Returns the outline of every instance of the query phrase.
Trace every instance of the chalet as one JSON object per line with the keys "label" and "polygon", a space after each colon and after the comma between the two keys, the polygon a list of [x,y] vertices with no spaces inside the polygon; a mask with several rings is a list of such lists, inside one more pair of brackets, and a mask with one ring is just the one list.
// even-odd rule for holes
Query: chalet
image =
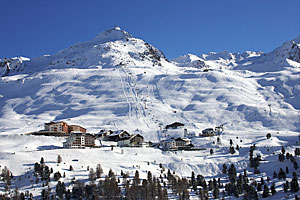
{"label": "chalet", "polygon": [[183,138],[179,137],[177,138],[172,138],[165,140],[164,140],[160,142],[160,146],[162,150],[188,150],[192,148],[193,146],[190,139],[186,138]]}
{"label": "chalet", "polygon": [[122,147],[141,147],[143,144],[144,138],[140,134],[136,134],[134,135],[129,136],[131,137],[126,137],[119,139],[117,146]]}
{"label": "chalet", "polygon": [[215,130],[212,128],[208,128],[204,130],[203,129],[201,136],[204,137],[209,137],[217,135],[216,134]]}
{"label": "chalet", "polygon": [[179,127],[184,126],[184,124],[177,122],[175,122],[171,124],[165,126],[165,129],[171,129],[169,128],[176,129]]}
{"label": "chalet", "polygon": [[99,138],[105,138],[109,136],[109,135],[113,133],[113,131],[112,130],[108,130],[102,129],[104,130],[100,130],[99,133],[96,134],[96,137]]}
{"label": "chalet", "polygon": [[117,142],[122,139],[130,137],[130,135],[127,131],[121,130],[117,131],[111,132],[110,133],[105,135],[103,138],[104,141],[113,141]]}
{"label": "chalet", "polygon": [[63,147],[66,148],[77,148],[94,147],[95,145],[95,137],[91,134],[87,133],[73,132],[66,140],[63,144]]}

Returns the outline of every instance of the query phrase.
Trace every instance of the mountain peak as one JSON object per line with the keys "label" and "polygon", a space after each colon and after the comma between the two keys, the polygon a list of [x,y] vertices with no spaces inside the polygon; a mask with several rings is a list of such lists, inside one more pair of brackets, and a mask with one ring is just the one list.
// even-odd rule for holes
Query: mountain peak
{"label": "mountain peak", "polygon": [[127,32],[126,31],[121,29],[120,27],[116,26],[112,28],[102,32],[95,37],[94,40],[98,40],[96,41],[102,43],[113,41],[121,40],[125,40],[132,37],[132,35]]}
{"label": "mountain peak", "polygon": [[299,44],[300,42],[300,35],[298,35],[298,37],[293,40],[295,43]]}

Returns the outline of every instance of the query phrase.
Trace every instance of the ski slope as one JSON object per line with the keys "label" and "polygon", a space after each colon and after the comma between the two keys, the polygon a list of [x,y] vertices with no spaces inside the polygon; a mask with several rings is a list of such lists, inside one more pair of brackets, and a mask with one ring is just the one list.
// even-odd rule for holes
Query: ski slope
{"label": "ski slope", "polygon": [[[160,170],[157,165],[161,163],[181,176],[189,176],[193,170],[197,174],[204,174],[208,177],[213,177],[219,174],[223,163],[235,163],[239,171],[247,166],[249,147],[255,142],[260,149],[257,153],[264,154],[268,162],[261,166],[270,177],[274,170],[269,168],[277,157],[268,154],[267,148],[271,148],[275,152],[279,152],[281,145],[294,146],[300,130],[300,56],[299,37],[268,53],[257,52],[233,53],[225,52],[217,53],[213,52],[198,56],[190,54],[169,61],[161,51],[142,40],[135,38],[118,27],[99,33],[93,40],[73,45],[54,54],[29,59],[22,57],[9,60],[0,60],[0,133],[0,165],[9,167],[17,176],[24,176],[42,156],[53,169],[67,172],[68,167],[71,162],[75,170],[71,175],[79,179],[87,179],[86,167],[101,163],[106,174],[110,168],[117,172],[121,170],[133,173],[137,169],[143,171],[142,176],[146,176],[146,171],[152,169],[158,177]],[[125,130],[131,133],[141,133],[147,141],[158,142],[166,137],[158,131],[160,127],[177,121],[185,124],[185,128],[197,134],[206,128],[214,127],[224,124],[225,131],[222,137],[222,145],[212,144],[217,138],[194,138],[192,143],[207,149],[200,152],[184,152],[172,153],[150,148],[134,149],[124,148],[123,153],[119,147],[112,151],[109,146],[98,149],[73,150],[61,149],[64,138],[33,137],[24,134],[43,129],[43,124],[50,121],[65,121],[70,124],[78,124],[86,128],[91,133],[97,133],[102,129]],[[227,151],[230,138],[245,149],[233,156]],[[57,166],[55,162],[57,155],[61,155],[65,164]],[[265,135],[270,132],[273,136],[271,140],[266,140]],[[215,154],[209,155],[209,148],[214,148]],[[27,186],[15,181],[25,191]],[[72,159],[79,159],[79,163],[74,163]],[[34,194],[40,194],[39,188]],[[183,135],[183,130],[176,132]]]}

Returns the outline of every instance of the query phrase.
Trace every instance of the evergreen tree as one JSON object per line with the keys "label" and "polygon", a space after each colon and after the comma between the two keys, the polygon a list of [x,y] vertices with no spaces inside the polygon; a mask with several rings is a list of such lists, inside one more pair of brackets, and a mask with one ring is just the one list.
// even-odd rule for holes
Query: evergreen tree
{"label": "evergreen tree", "polygon": [[59,154],[57,158],[57,163],[61,163],[62,162],[62,158]]}
{"label": "evergreen tree", "polygon": [[231,164],[230,168],[228,170],[228,176],[231,182],[231,183],[235,183],[236,179],[236,170],[234,164]]}
{"label": "evergreen tree", "polygon": [[298,192],[299,190],[298,176],[296,172],[293,172],[293,176],[292,180],[290,184],[291,192]]}
{"label": "evergreen tree", "polygon": [[54,174],[54,180],[57,181],[61,178],[61,175],[59,171],[55,173]]}
{"label": "evergreen tree", "polygon": [[214,152],[212,148],[211,147],[210,151],[211,156]]}
{"label": "evergreen tree", "polygon": [[99,178],[100,178],[103,173],[103,170],[100,164],[97,164],[96,169],[96,177]]}
{"label": "evergreen tree", "polygon": [[69,171],[73,171],[73,169],[72,165],[70,165],[69,170]]}
{"label": "evergreen tree", "polygon": [[273,178],[277,178],[277,174],[275,170],[273,173]]}
{"label": "evergreen tree", "polygon": [[283,190],[286,194],[287,193],[289,189],[289,184],[287,180],[286,183],[283,184]]}
{"label": "evergreen tree", "polygon": [[133,181],[133,185],[135,186],[139,186],[140,182],[139,173],[136,169],[135,175]]}
{"label": "evergreen tree", "polygon": [[285,172],[281,167],[278,173],[278,178],[279,180],[284,179],[286,179],[286,173]]}
{"label": "evergreen tree", "polygon": [[276,194],[275,183],[273,181],[273,183],[270,189],[271,189],[271,191],[272,195]]}
{"label": "evergreen tree", "polygon": [[96,179],[96,173],[95,173],[93,168],[90,168],[89,175],[89,181],[94,182]]}
{"label": "evergreen tree", "polygon": [[114,175],[114,171],[113,173],[112,169],[110,169],[108,175],[108,177],[113,177]]}
{"label": "evergreen tree", "polygon": [[257,191],[262,191],[262,185],[263,184],[259,183],[257,185]]}
{"label": "evergreen tree", "polygon": [[265,198],[269,197],[269,189],[267,185],[264,185],[264,188],[262,196],[263,194],[263,198]]}
{"label": "evergreen tree", "polygon": [[235,151],[234,147],[230,146],[229,150],[232,155],[233,153],[234,155]]}
{"label": "evergreen tree", "polygon": [[295,156],[299,156],[300,154],[300,148],[296,148],[295,151]]}
{"label": "evergreen tree", "polygon": [[257,192],[253,186],[245,185],[245,192],[244,199],[251,200],[258,200],[258,196]]}
{"label": "evergreen tree", "polygon": [[278,159],[280,162],[284,162],[285,158],[284,154],[280,153],[279,155],[278,153]]}
{"label": "evergreen tree", "polygon": [[44,159],[45,158],[41,157],[40,164],[43,165],[44,163]]}
{"label": "evergreen tree", "polygon": [[150,171],[148,171],[147,176],[147,181],[150,182],[152,181],[152,175]]}
{"label": "evergreen tree", "polygon": [[282,154],[284,155],[285,154],[285,150],[284,146],[282,146],[281,151]]}
{"label": "evergreen tree", "polygon": [[225,175],[227,172],[227,166],[224,162],[222,171]]}
{"label": "evergreen tree", "polygon": [[192,171],[191,178],[191,187],[192,185],[194,189],[195,186],[197,188],[196,180],[195,179],[195,175],[194,171]]}
{"label": "evergreen tree", "polygon": [[220,198],[219,197],[219,189],[217,186],[215,189],[214,187],[213,193],[213,197],[216,199]]}
{"label": "evergreen tree", "polygon": [[264,180],[262,176],[261,179],[261,185],[264,185]]}

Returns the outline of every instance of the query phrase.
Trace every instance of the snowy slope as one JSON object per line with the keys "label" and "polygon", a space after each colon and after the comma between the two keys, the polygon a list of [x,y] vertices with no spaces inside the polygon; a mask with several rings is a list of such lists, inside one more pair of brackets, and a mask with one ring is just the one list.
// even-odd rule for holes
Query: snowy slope
{"label": "snowy slope", "polygon": [[[298,45],[295,41],[287,42],[281,47],[268,54],[249,52],[242,54],[232,54],[227,52],[211,53],[198,57],[190,54],[176,59],[170,63],[165,57],[162,52],[140,39],[135,38],[125,31],[117,27],[103,32],[90,41],[74,45],[51,56],[44,56],[26,61],[26,66],[18,70],[11,69],[8,74],[0,79],[0,124],[3,133],[24,133],[41,129],[42,123],[54,120],[64,120],[71,123],[78,123],[88,128],[91,133],[103,128],[133,130],[140,129],[150,138],[154,140],[158,139],[156,132],[159,123],[167,124],[176,121],[180,121],[186,124],[188,128],[200,132],[203,128],[226,124],[229,130],[267,129],[299,131],[299,89],[299,72],[297,52]],[[282,55],[277,60],[271,59],[278,54]],[[213,71],[203,72],[203,68],[208,68]],[[289,55],[289,58],[282,59]]]}
{"label": "snowy slope", "polygon": [[[141,177],[146,177],[147,170],[151,170],[158,177],[160,173],[159,163],[182,176],[188,176],[193,172],[210,177],[220,174],[223,163],[235,163],[238,171],[248,167],[248,158],[249,146],[256,143],[258,148],[256,152],[262,154],[266,162],[261,166],[262,176],[272,176],[274,163],[277,158],[271,151],[278,153],[282,144],[291,146],[287,151],[292,152],[300,129],[300,75],[299,50],[300,36],[269,53],[256,52],[234,53],[225,52],[204,54],[198,56],[190,54],[180,57],[169,62],[161,51],[142,40],[135,38],[118,27],[100,33],[92,40],[71,46],[54,54],[30,59],[25,58],[1,59],[0,64],[0,137],[0,165],[9,167],[15,175],[23,177],[30,171],[33,163],[38,161],[43,156],[49,166],[79,180],[86,180],[88,175],[86,168],[101,163],[106,174],[111,167],[115,172],[129,171],[132,176],[135,170],[141,170]],[[198,133],[207,128],[224,124],[225,131],[221,138],[223,144],[215,145],[216,137],[208,138],[193,138],[193,144],[208,149],[197,152],[165,152],[152,148],[125,149],[116,148],[112,152],[108,146],[98,149],[71,150],[61,149],[64,138],[41,137],[21,135],[27,133],[43,129],[43,123],[51,121],[63,120],[71,124],[78,124],[87,128],[89,132],[95,133],[102,129],[123,129],[132,133],[139,132],[148,140],[155,142],[165,138],[159,131],[159,127],[177,121],[183,123],[188,130]],[[228,154],[229,139],[243,148],[234,155]],[[24,191],[31,185],[20,182],[16,179],[13,183]],[[58,154],[62,156],[64,164],[57,165],[55,161]],[[40,195],[41,187],[37,187],[33,195]],[[272,133],[272,138],[267,140],[265,136],[268,132]],[[74,172],[67,171],[70,164],[75,168]],[[280,168],[286,165],[292,168],[291,164],[279,163]],[[208,148],[213,148],[215,153],[211,156]],[[182,134],[182,130],[168,132]],[[74,163],[72,159],[79,159],[79,163]],[[65,183],[71,181],[64,178]],[[55,183],[51,183],[51,187],[55,187]]]}

